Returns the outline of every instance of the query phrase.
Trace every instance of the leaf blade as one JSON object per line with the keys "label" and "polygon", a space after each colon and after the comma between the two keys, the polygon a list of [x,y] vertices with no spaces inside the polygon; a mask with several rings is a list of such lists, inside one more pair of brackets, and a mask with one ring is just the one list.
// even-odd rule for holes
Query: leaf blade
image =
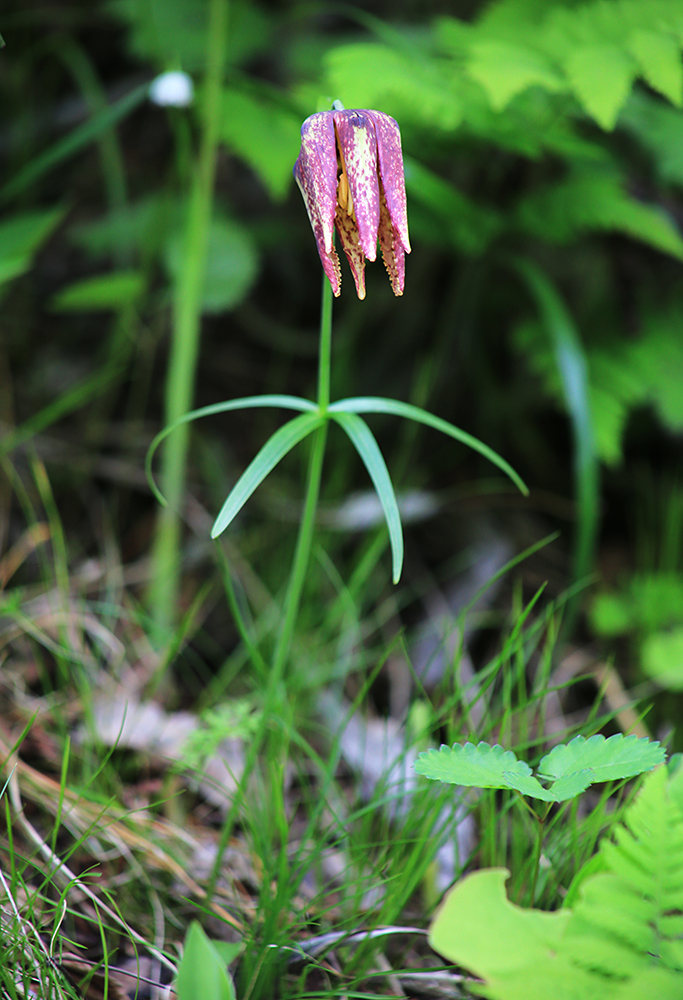
{"label": "leaf blade", "polygon": [[443,745],[438,749],[433,748],[419,754],[413,766],[416,772],[430,779],[469,787],[492,788],[511,788],[510,775],[523,779],[531,775],[531,770],[525,762],[518,759],[512,750],[505,751],[499,744],[492,746],[481,740],[476,746],[470,742],[463,744],[455,744],[451,747]]}
{"label": "leaf blade", "polygon": [[658,741],[652,741],[645,737],[615,735],[607,739],[599,733],[587,739],[582,736],[577,736],[567,744],[557,746],[541,760],[538,773],[556,780],[589,768],[594,774],[591,783],[628,778],[652,769],[665,761],[665,753]]}
{"label": "leaf blade", "polygon": [[334,413],[333,418],[347,434],[364,463],[374,485],[383,510],[388,529],[392,553],[392,576],[394,584],[398,583],[401,574],[404,550],[402,528],[399,509],[392,482],[385,462],[375,438],[365,421],[354,413]]}
{"label": "leaf blade", "polygon": [[211,538],[216,539],[228,526],[266,476],[293,447],[324,422],[324,418],[317,413],[306,413],[294,418],[274,433],[255,457],[234,486],[215,521],[211,531]]}
{"label": "leaf blade", "polygon": [[383,397],[368,397],[347,398],[337,401],[329,406],[329,412],[333,415],[340,412],[355,413],[384,413],[403,417],[431,427],[467,445],[485,457],[503,471],[517,486],[524,495],[528,495],[529,491],[522,479],[502,457],[476,438],[452,424],[414,405]]}

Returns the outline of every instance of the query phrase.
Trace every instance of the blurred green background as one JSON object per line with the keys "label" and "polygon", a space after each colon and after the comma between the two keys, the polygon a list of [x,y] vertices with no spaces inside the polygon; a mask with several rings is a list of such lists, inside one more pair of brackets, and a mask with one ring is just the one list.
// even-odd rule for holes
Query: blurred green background
{"label": "blurred green background", "polygon": [[[561,536],[527,565],[524,587],[547,581],[553,598],[578,583],[581,597],[569,621],[575,641],[615,656],[624,680],[668,693],[683,690],[683,316],[682,289],[683,11],[672,0],[503,0],[497,3],[265,3],[212,0],[8,0],[2,11],[0,65],[0,413],[4,478],[0,493],[0,542],[6,554],[46,512],[65,537],[65,566],[84,579],[95,561],[117,565],[143,616],[165,571],[156,548],[160,514],[143,472],[146,448],[179,402],[167,374],[183,302],[200,333],[195,359],[177,362],[192,407],[262,392],[314,393],[321,270],[304,206],[291,176],[303,118],[339,99],[347,107],[373,107],[395,116],[402,130],[412,247],[403,299],[394,299],[380,263],[368,266],[368,298],[358,303],[344,260],[342,296],[335,305],[332,396],[381,394],[417,403],[484,440],[514,466],[532,489],[526,501],[478,456],[429,431],[382,418],[372,421],[398,490],[411,491],[417,512],[407,529],[407,561],[399,610],[410,623],[412,601],[451,578],[486,525],[520,550],[558,528]],[[230,487],[281,419],[272,411],[253,410],[193,424],[181,482],[184,525],[170,545],[179,583],[164,625],[173,628],[193,608],[203,633],[194,639],[193,669],[210,673],[237,641],[223,602],[212,589],[217,572],[208,530]],[[303,459],[294,452],[253,497],[226,541],[230,558],[271,592],[281,586],[291,554],[302,491]],[[341,506],[353,491],[369,489],[365,472],[341,435],[331,435],[324,480],[325,525],[343,522],[350,530],[324,532],[324,550],[310,593],[324,601],[356,567],[370,530],[357,509]],[[195,96],[186,107],[162,107],[148,99],[148,86],[159,73],[175,70],[190,74]],[[388,556],[383,557],[365,593],[368,603],[390,592]],[[203,254],[192,300],[192,218]],[[199,171],[214,164],[202,229]],[[33,553],[12,581],[28,585],[40,571]],[[49,503],[34,470],[44,464],[50,485]],[[311,602],[310,622],[325,617]]]}

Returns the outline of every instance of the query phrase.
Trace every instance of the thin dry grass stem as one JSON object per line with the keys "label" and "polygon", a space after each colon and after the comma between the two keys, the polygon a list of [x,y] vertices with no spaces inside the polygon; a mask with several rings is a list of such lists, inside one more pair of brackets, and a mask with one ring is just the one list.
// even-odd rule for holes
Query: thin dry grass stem
{"label": "thin dry grass stem", "polygon": [[51,877],[67,888],[75,899],[87,899],[94,907],[96,913],[100,912],[106,915],[115,924],[122,928],[127,935],[175,974],[175,966],[153,945],[126,923],[120,915],[95,895],[81,879],[63,862],[59,858],[24,815],[24,809],[20,794],[16,771],[13,770],[8,783],[10,799],[18,823],[26,836],[36,847],[49,864]]}
{"label": "thin dry grass stem", "polygon": [[27,528],[0,561],[0,589],[4,588],[17,570],[35,550],[39,546],[47,542],[50,536],[49,526],[44,522],[39,522]]}
{"label": "thin dry grass stem", "polygon": [[[62,804],[61,821],[77,836],[87,837],[91,850],[101,840],[107,840],[123,856],[130,857],[130,852],[136,851],[143,855],[145,864],[166,872],[182,884],[196,898],[203,901],[207,899],[206,891],[191,877],[182,864],[168,853],[158,841],[171,842],[177,846],[197,848],[194,840],[184,831],[166,821],[151,819],[145,824],[152,838],[123,822],[124,812],[90,803],[25,763],[15,754],[10,754],[10,746],[0,735],[0,756],[5,758],[4,770],[12,772],[9,781],[10,797],[17,819],[25,833],[38,848],[51,865],[55,866],[71,879],[75,878],[62,863],[24,816],[20,788],[32,800],[56,816],[61,798]],[[241,922],[212,899],[209,906],[216,915],[239,931],[243,930]],[[97,905],[103,908],[103,904],[98,901]],[[86,895],[93,896],[88,889]]]}

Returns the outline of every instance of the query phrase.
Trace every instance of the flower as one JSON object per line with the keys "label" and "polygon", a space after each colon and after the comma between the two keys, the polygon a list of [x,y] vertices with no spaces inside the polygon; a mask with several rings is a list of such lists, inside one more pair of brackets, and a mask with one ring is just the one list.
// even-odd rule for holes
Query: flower
{"label": "flower", "polygon": [[149,86],[149,97],[152,102],[160,106],[166,106],[185,107],[191,104],[193,99],[193,81],[186,73],[178,71],[168,71],[156,77]]}
{"label": "flower", "polygon": [[341,275],[339,259],[334,248],[334,230],[335,226],[352,272],[359,299],[365,299],[365,260],[376,260],[378,238],[394,294],[403,295],[405,273],[404,254],[410,252],[400,131],[397,122],[387,114],[371,110],[345,110],[336,101],[332,111],[313,114],[303,123],[301,149],[294,168],[294,176],[303,196],[325,274],[329,279],[335,296],[340,295]]}

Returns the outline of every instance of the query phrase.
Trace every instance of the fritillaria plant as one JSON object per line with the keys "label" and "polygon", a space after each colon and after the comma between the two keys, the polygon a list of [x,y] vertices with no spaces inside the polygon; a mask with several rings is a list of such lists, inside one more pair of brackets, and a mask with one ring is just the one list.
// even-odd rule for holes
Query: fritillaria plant
{"label": "fritillaria plant", "polygon": [[341,292],[341,270],[334,244],[335,229],[349,264],[359,299],[365,299],[365,262],[376,260],[378,241],[395,295],[403,295],[405,276],[405,253],[410,253],[400,129],[394,118],[374,110],[346,110],[336,101],[330,111],[314,114],[303,122],[301,150],[293,172],[302,193],[325,275],[322,300],[317,395],[316,401],[288,395],[261,395],[230,400],[192,411],[157,435],[150,448],[147,459],[148,479],[159,501],[165,502],[151,478],[152,456],[163,439],[180,425],[210,414],[262,406],[300,412],[272,435],[235,484],[213,525],[211,536],[216,539],[229,525],[258,486],[287,453],[311,433],[315,436],[309,459],[305,503],[269,680],[271,692],[278,687],[287,662],[312,545],[328,424],[332,419],[344,430],[365,465],[381,502],[391,545],[394,583],[399,582],[403,561],[403,538],[399,509],[391,479],[375,437],[361,414],[382,413],[408,418],[434,428],[473,448],[503,470],[525,494],[528,490],[513,469],[485,444],[453,425],[414,405],[383,397],[353,397],[330,402],[332,296]]}

